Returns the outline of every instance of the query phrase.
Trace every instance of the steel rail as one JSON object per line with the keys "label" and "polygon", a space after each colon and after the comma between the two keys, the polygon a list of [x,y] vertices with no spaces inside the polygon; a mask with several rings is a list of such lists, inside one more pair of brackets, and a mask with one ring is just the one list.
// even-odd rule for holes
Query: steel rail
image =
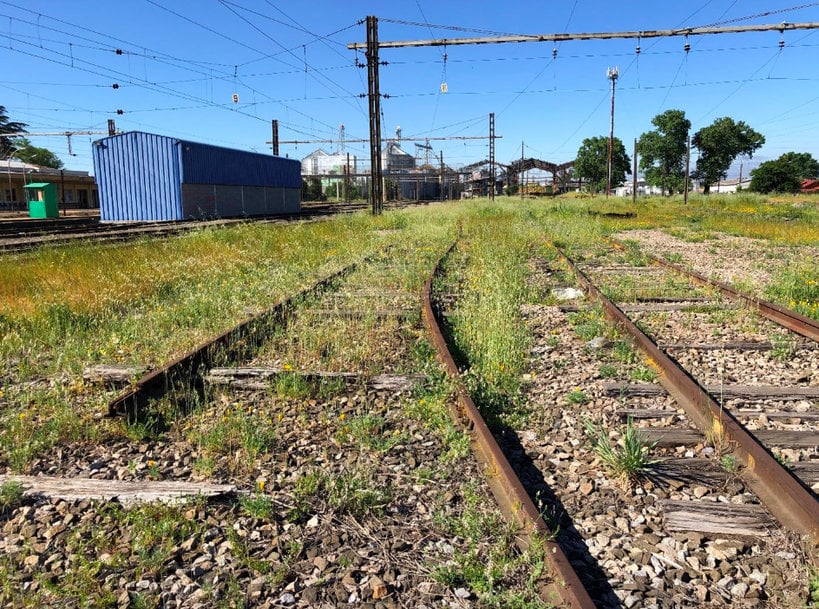
{"label": "steel rail", "polygon": [[355,262],[278,302],[266,311],[254,315],[237,325],[143,376],[136,383],[108,403],[108,416],[127,416],[137,419],[148,403],[175,389],[195,387],[201,380],[202,373],[216,361],[239,357],[254,346],[251,339],[265,329],[284,323],[298,302],[324,289],[333,282],[354,270],[359,263]]}
{"label": "steel rail", "polygon": [[754,308],[764,317],[798,334],[819,342],[819,321],[809,318],[789,309],[773,303],[741,292],[722,282],[710,279],[694,271],[689,270],[652,255],[652,259],[659,265],[673,270],[691,278],[698,284],[715,288],[733,300],[742,301]]}
{"label": "steel rail", "polygon": [[703,433],[729,443],[749,473],[748,483],[783,526],[809,536],[815,546],[819,544],[819,501],[813,491],[789,470],[779,463],[767,448],[730,413],[721,406],[704,388],[646,335],[614,303],[601,293],[571,259],[559,251],[560,256],[572,270],[591,298],[600,303],[607,317],[626,332],[651,365],[659,372],[658,381],[678,402]]}
{"label": "steel rail", "polygon": [[550,596],[557,594],[566,606],[575,609],[593,609],[595,605],[560,546],[551,539],[553,533],[549,528],[523,486],[463,384],[456,364],[440,328],[439,321],[431,302],[432,281],[440,273],[442,261],[456,248],[454,243],[439,260],[424,286],[422,314],[429,337],[436,349],[439,360],[444,364],[450,377],[456,381],[458,403],[450,408],[452,418],[469,433],[474,454],[484,469],[486,480],[507,520],[518,526],[518,544],[522,550],[541,543],[557,585],[540,592],[546,602],[553,603],[556,599]]}

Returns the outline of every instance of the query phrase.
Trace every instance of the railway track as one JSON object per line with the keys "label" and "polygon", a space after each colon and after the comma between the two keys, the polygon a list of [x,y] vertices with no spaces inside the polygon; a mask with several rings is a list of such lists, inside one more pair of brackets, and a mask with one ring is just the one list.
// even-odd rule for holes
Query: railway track
{"label": "railway track", "polygon": [[[51,220],[20,219],[12,220],[0,220],[0,254],[19,254],[41,247],[48,247],[83,241],[96,242],[124,242],[139,238],[168,236],[205,228],[216,228],[250,221],[275,223],[299,220],[310,220],[340,213],[350,213],[367,209],[367,205],[362,203],[338,204],[324,203],[303,204],[302,211],[298,214],[205,220],[196,220],[172,222],[101,223],[98,218],[59,218]],[[394,209],[407,206],[400,202],[393,202],[388,208]]]}
{"label": "railway track", "polygon": [[[596,576],[582,578],[599,606],[690,606],[779,602],[766,598],[761,573],[772,575],[766,583],[780,586],[801,565],[785,558],[798,556],[809,561],[817,542],[815,380],[816,344],[759,318],[754,311],[722,300],[719,290],[698,288],[677,272],[629,264],[626,255],[616,254],[585,257],[573,270],[594,296],[591,302],[574,290],[574,275],[559,263],[540,264],[538,286],[551,300],[570,299],[559,306],[534,305],[525,312],[538,342],[535,346],[530,392],[531,406],[544,408],[529,428],[516,430],[521,442],[508,448],[524,455],[515,467],[544,488],[554,489],[552,508],[565,527],[579,534],[562,542],[573,564],[585,564]],[[639,430],[658,461],[647,467],[647,477],[614,492],[620,475],[603,463],[595,431],[622,442],[631,427]],[[647,349],[641,356],[628,337],[627,327],[650,334],[655,343],[687,369],[673,373],[662,368],[664,351]],[[599,291],[616,299],[620,314],[616,315],[607,306],[593,303]],[[743,432],[756,437],[750,458],[741,437]],[[795,349],[782,358],[774,345],[784,343]],[[760,571],[762,555],[771,559]],[[730,558],[719,550],[731,545]],[[762,463],[761,451],[774,463]],[[800,602],[798,590],[789,602]],[[707,390],[698,389],[694,376]],[[728,422],[734,412],[739,422]],[[807,557],[796,550],[807,547]],[[758,452],[760,441],[768,447]]]}
{"label": "railway track", "polygon": [[[619,310],[630,309],[629,318],[650,336],[638,336],[638,347],[659,366],[661,382],[672,392],[680,393],[680,401],[690,404],[689,413],[720,450],[733,448],[745,465],[762,471],[758,475],[772,480],[760,482],[770,487],[768,503],[774,505],[792,495],[792,503],[778,507],[778,519],[815,537],[819,537],[819,515],[815,492],[819,487],[819,428],[810,404],[819,398],[819,384],[814,376],[819,366],[819,322],[783,308],[741,293],[728,286],[652,257],[655,266],[588,267],[589,276],[597,276],[601,292],[610,291],[620,302]],[[640,394],[641,388],[621,386],[612,390]],[[608,299],[607,314],[622,319],[611,304],[617,304]],[[787,489],[790,474],[802,482]],[[675,372],[678,367],[686,371],[691,379]],[[655,360],[667,357],[666,367]],[[752,432],[746,439],[743,428]]]}
{"label": "railway track", "polygon": [[[91,562],[104,572],[119,573],[119,597],[161,603],[244,598],[246,602],[306,606],[361,604],[388,607],[476,603],[473,578],[493,561],[503,561],[504,569],[491,576],[492,587],[510,587],[518,599],[584,598],[583,587],[573,585],[570,568],[557,578],[550,570],[537,575],[542,560],[559,560],[560,548],[553,543],[545,556],[537,532],[544,528],[512,511],[511,529],[501,523],[468,449],[470,436],[460,432],[444,410],[449,392],[424,336],[421,315],[422,280],[435,264],[435,247],[413,244],[403,251],[399,245],[345,268],[136,381],[109,404],[109,415],[128,417],[131,430],[162,429],[162,434],[143,433],[136,442],[113,438],[96,446],[61,447],[59,455],[36,460],[28,469],[36,477],[16,478],[41,497],[8,515],[2,530],[5,554],[18,561],[22,595],[45,602],[52,598],[31,572],[39,569],[45,578],[65,578],[79,539],[99,529],[108,531],[107,541],[98,540]],[[106,503],[89,509],[89,497],[146,506],[138,501],[193,493],[224,498],[195,502],[172,528],[180,533],[153,543],[173,547],[145,569],[133,568],[134,515],[127,536]],[[71,520],[87,515],[72,531],[60,524],[66,513]],[[180,518],[177,513],[157,509],[149,519]],[[98,598],[114,591],[108,583],[96,582]],[[519,554],[510,545],[517,539],[527,540]],[[504,459],[497,448],[491,463]],[[45,561],[45,543],[54,558]]]}
{"label": "railway track", "polygon": [[[89,497],[116,498],[121,502],[196,494],[222,496],[173,514],[180,535],[159,539],[173,547],[146,571],[126,566],[135,551],[114,512],[97,505],[75,530],[90,537],[94,526],[109,532],[92,563],[100,573],[119,574],[120,598],[167,602],[244,598],[246,602],[301,606],[361,604],[388,607],[478,603],[467,575],[489,561],[509,561],[491,585],[521,590],[528,599],[570,607],[765,606],[772,590],[790,600],[805,592],[788,587],[788,574],[807,567],[804,540],[793,529],[815,538],[815,439],[812,385],[797,373],[787,395],[760,392],[765,403],[750,405],[753,384],[739,374],[750,374],[752,359],[727,362],[726,353],[778,358],[778,344],[805,358],[818,357],[814,342],[760,336],[763,322],[730,331],[732,316],[747,324],[751,312],[727,307],[714,293],[644,267],[632,267],[623,261],[584,260],[589,293],[607,292],[662,346],[708,389],[693,400],[718,397],[717,414],[685,408],[682,388],[657,383],[658,353],[647,367],[621,332],[609,326],[603,310],[568,289],[575,281],[560,262],[535,261],[532,282],[549,300],[570,299],[561,306],[529,305],[523,310],[534,337],[528,395],[532,416],[525,429],[489,429],[457,376],[458,368],[438,326],[456,314],[463,288],[458,275],[459,250],[449,250],[447,270],[420,286],[437,259],[436,247],[395,245],[324,279],[136,381],[110,402],[108,415],[127,417],[136,439],[111,438],[94,447],[76,446],[32,463],[26,485],[50,499],[29,504],[7,516],[3,531],[6,555],[20,561],[21,594],[49,596],[30,574],[38,569],[55,579],[70,573],[78,541],[66,525],[90,508]],[[772,446],[789,470],[775,470],[780,490],[783,475],[805,493],[783,508],[762,504],[771,497],[754,452],[742,446],[727,416],[732,410],[747,428],[767,426],[767,440],[800,444],[799,450]],[[590,428],[617,439],[634,425],[654,447],[646,475],[627,480],[604,469]],[[424,337],[425,328],[458,389],[448,408],[455,426],[432,405],[444,407],[447,393]],[[489,490],[509,523],[508,528],[493,519]],[[520,552],[512,559],[503,543],[515,538]],[[719,317],[704,329],[698,316]],[[99,594],[112,593],[116,586],[99,584]],[[478,464],[463,452],[471,444]],[[58,558],[45,560],[45,548]]]}

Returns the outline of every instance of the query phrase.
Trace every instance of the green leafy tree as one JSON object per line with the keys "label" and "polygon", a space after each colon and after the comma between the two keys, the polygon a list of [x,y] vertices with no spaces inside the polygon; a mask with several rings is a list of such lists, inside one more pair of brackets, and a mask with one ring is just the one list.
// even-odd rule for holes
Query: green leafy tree
{"label": "green leafy tree", "polygon": [[819,161],[813,158],[810,153],[787,152],[779,158],[785,161],[796,168],[798,176],[800,180],[813,179],[819,179]]}
{"label": "green leafy tree", "polygon": [[45,148],[32,146],[30,141],[25,138],[18,138],[14,140],[14,146],[18,149],[14,156],[25,162],[44,167],[59,169],[63,169],[63,162],[52,152]]}
{"label": "green leafy tree", "polygon": [[648,184],[661,188],[663,193],[672,194],[683,189],[685,182],[685,162],[688,134],[691,124],[683,111],[671,109],[654,117],[651,123],[658,129],[641,134],[636,147],[640,156],[639,166],[643,173]]}
{"label": "green leafy tree", "polygon": [[757,168],[751,171],[751,177],[750,190],[761,193],[778,192],[796,193],[800,190],[802,177],[800,175],[801,167],[798,159],[793,158],[794,153],[787,153],[777,159],[761,163]]}
{"label": "green leafy tree", "polygon": [[726,177],[730,164],[740,155],[746,155],[751,159],[753,153],[764,144],[765,138],[742,121],[736,122],[728,116],[716,120],[710,125],[699,130],[692,138],[692,144],[700,151],[696,164],[695,176],[702,181],[704,194],[709,194],[711,185]]}
{"label": "green leafy tree", "polygon": [[302,200],[307,201],[323,201],[327,198],[323,195],[321,180],[316,177],[310,177],[310,178],[302,180]]}
{"label": "green leafy tree", "polygon": [[[337,198],[344,199],[345,187],[343,180],[339,179],[340,180],[332,182],[325,188],[324,193],[325,199],[335,201]],[[355,181],[351,180],[347,185],[347,198],[352,201],[353,200],[361,199],[361,189]]]}
{"label": "green leafy tree", "polygon": [[27,125],[24,123],[10,121],[4,106],[0,105],[0,158],[8,158],[15,149],[13,142],[13,137],[1,135],[4,133],[11,133],[24,132]]}
{"label": "green leafy tree", "polygon": [[[605,191],[607,183],[608,154],[609,138],[604,136],[584,139],[577,155],[574,166],[574,175],[586,179],[592,192]],[[612,169],[611,184],[612,188],[621,185],[625,180],[626,174],[630,174],[631,161],[622,142],[619,138],[614,138],[612,148]]]}

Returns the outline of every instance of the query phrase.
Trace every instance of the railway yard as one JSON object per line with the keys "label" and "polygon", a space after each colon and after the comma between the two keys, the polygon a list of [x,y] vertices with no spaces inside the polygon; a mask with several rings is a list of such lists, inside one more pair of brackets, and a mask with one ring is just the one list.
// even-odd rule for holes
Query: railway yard
{"label": "railway yard", "polygon": [[635,203],[582,198],[480,200],[327,216],[324,209],[305,219],[196,226],[167,235],[132,234],[113,243],[88,237],[45,244],[4,225],[0,248],[0,599],[1,607],[425,607],[600,608],[755,607],[776,609],[819,606],[819,229],[817,201],[740,196],[693,201],[652,199]]}

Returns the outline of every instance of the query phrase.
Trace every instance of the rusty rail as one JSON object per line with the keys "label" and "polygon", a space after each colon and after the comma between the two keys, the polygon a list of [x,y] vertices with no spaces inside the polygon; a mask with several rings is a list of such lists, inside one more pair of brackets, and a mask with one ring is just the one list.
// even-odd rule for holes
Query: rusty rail
{"label": "rusty rail", "polygon": [[[701,274],[665,260],[653,254],[648,254],[655,264],[675,271],[690,278],[696,283],[703,286],[715,288],[725,295],[734,300],[739,300],[754,308],[764,317],[800,335],[819,342],[819,321],[813,319],[771,302],[745,294],[722,282],[710,279]],[[612,238],[611,242],[618,248],[625,249],[625,244]]]}
{"label": "rusty rail", "polygon": [[456,364],[450,352],[431,303],[430,295],[433,278],[439,273],[442,262],[455,248],[454,243],[436,265],[431,277],[425,283],[423,298],[423,318],[429,335],[449,375],[457,383],[458,405],[451,407],[451,413],[456,422],[466,429],[470,436],[474,454],[484,469],[486,479],[507,520],[516,524],[519,528],[518,544],[525,549],[537,543],[543,543],[545,554],[557,583],[556,588],[543,592],[544,601],[552,603],[557,600],[548,596],[557,594],[564,604],[560,605],[574,609],[593,609],[595,605],[560,546],[550,539],[552,534],[534,503],[530,498],[471,398],[465,389]]}
{"label": "rusty rail", "polygon": [[252,338],[270,328],[283,323],[297,302],[324,289],[334,281],[347,274],[357,267],[358,263],[354,263],[341,270],[331,274],[293,295],[277,303],[266,311],[255,315],[153,371],[145,375],[130,388],[109,402],[108,412],[109,416],[129,415],[136,418],[149,402],[174,389],[195,387],[201,380],[201,373],[212,366],[215,361],[239,357],[253,348]]}
{"label": "rusty rail", "polygon": [[573,261],[560,251],[561,256],[573,271],[592,299],[600,303],[607,317],[629,334],[636,346],[659,372],[659,382],[681,405],[704,434],[731,444],[735,452],[750,473],[749,485],[764,502],[774,516],[787,528],[809,535],[815,545],[819,543],[819,502],[813,492],[790,471],[779,463],[774,457],[732,414],[728,412],[694,379],[647,336],[611,301],[599,291]]}

